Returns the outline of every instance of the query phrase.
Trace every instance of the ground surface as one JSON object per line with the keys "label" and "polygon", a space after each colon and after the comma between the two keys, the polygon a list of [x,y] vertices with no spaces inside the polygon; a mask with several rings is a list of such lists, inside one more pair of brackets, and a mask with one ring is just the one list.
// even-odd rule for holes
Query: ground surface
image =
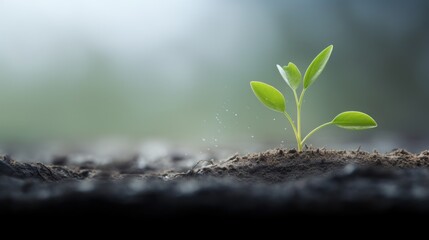
{"label": "ground surface", "polygon": [[208,215],[257,216],[282,216],[287,214],[384,213],[400,212],[411,213],[429,213],[429,151],[413,154],[403,150],[397,150],[384,154],[375,152],[351,151],[336,151],[321,149],[305,149],[301,154],[292,149],[275,149],[264,152],[245,155],[234,154],[215,160],[218,156],[209,156],[199,153],[194,154],[184,153],[175,150],[165,151],[160,155],[152,155],[142,152],[125,157],[99,161],[92,160],[88,157],[69,155],[51,156],[40,163],[14,160],[13,156],[4,155],[0,157],[0,213],[35,213],[54,214],[92,212],[115,214],[130,214],[149,217],[154,216]]}

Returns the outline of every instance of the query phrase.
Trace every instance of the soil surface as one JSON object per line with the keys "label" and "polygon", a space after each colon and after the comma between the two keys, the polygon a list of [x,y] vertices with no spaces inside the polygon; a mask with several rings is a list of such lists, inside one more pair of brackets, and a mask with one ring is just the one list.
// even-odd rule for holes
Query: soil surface
{"label": "soil surface", "polygon": [[414,154],[400,149],[384,154],[360,151],[340,151],[308,148],[301,152],[291,149],[275,149],[264,152],[245,155],[233,154],[229,157],[213,160],[212,156],[201,156],[197,154],[181,154],[173,151],[153,158],[143,152],[120,159],[115,158],[108,161],[93,161],[70,155],[53,156],[42,163],[14,160],[13,156],[4,155],[0,157],[0,212],[4,214],[77,214],[95,212],[103,214],[114,214],[133,215],[143,217],[173,217],[193,215],[210,216],[265,216],[269,217],[296,214],[336,214],[429,213],[429,150]]}

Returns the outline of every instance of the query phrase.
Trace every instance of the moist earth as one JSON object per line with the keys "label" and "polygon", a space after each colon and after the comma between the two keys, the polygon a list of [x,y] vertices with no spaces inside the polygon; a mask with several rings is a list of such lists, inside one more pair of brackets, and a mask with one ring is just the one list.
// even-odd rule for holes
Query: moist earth
{"label": "moist earth", "polygon": [[414,154],[400,148],[384,154],[357,150],[347,151],[308,148],[301,152],[291,149],[277,149],[244,155],[235,154],[225,159],[201,159],[172,154],[147,164],[142,164],[138,155],[115,161],[106,162],[102,164],[89,161],[73,162],[71,155],[56,156],[43,163],[16,161],[13,156],[6,155],[0,156],[0,212],[15,214],[66,214],[75,214],[95,212],[103,214],[118,214],[151,217],[173,217],[189,215],[220,216],[280,216],[294,214],[351,214],[407,213],[429,213],[429,150]]}

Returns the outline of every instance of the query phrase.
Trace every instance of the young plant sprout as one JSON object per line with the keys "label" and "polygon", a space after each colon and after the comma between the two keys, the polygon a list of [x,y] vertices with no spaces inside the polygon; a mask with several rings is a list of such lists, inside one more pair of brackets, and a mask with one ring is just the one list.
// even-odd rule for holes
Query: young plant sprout
{"label": "young plant sprout", "polygon": [[376,121],[371,117],[364,113],[356,111],[348,111],[340,113],[330,121],[319,126],[312,130],[302,139],[301,124],[301,109],[305,93],[310,86],[312,85],[322,72],[331,55],[333,49],[333,45],[330,45],[317,55],[308,67],[304,76],[302,90],[298,98],[297,90],[300,85],[302,76],[297,66],[291,62],[286,66],[282,67],[277,65],[278,70],[288,86],[292,89],[296,105],[296,126],[290,115],[286,110],[286,102],[284,97],[281,92],[272,86],[262,82],[254,81],[250,83],[253,91],[256,96],[264,105],[270,109],[284,114],[288,120],[294,132],[296,138],[298,151],[302,151],[302,148],[306,140],[316,132],[324,127],[331,125],[335,125],[342,128],[353,130],[360,130],[378,127]]}

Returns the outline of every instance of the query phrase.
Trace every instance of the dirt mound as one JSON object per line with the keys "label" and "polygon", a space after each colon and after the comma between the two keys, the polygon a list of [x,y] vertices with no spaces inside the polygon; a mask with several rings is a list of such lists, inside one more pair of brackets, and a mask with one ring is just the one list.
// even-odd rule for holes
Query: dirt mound
{"label": "dirt mound", "polygon": [[292,214],[339,214],[350,213],[355,214],[370,213],[429,213],[429,151],[413,154],[403,150],[396,150],[386,154],[372,153],[357,151],[337,151],[322,149],[308,149],[299,153],[294,150],[274,149],[261,153],[257,153],[241,156],[235,155],[227,159],[215,161],[197,161],[194,167],[188,170],[144,169],[134,169],[135,161],[114,163],[102,166],[93,165],[89,167],[84,163],[71,166],[59,166],[36,163],[20,163],[7,156],[0,157],[0,212],[13,214],[100,214],[105,215],[118,214],[152,218],[152,217],[209,216],[248,216],[283,217]]}
{"label": "dirt mound", "polygon": [[324,176],[329,173],[342,169],[347,165],[352,164],[358,166],[369,166],[389,168],[403,168],[429,167],[429,151],[424,151],[418,154],[413,154],[401,149],[385,154],[381,154],[377,152],[370,153],[361,151],[338,151],[322,149],[309,149],[299,153],[296,150],[274,149],[261,153],[255,153],[242,156],[236,155],[226,160],[206,166],[194,169],[178,177],[195,177],[199,176],[228,177],[232,178],[238,181],[249,182],[264,182],[273,183],[296,180],[314,176]]}

